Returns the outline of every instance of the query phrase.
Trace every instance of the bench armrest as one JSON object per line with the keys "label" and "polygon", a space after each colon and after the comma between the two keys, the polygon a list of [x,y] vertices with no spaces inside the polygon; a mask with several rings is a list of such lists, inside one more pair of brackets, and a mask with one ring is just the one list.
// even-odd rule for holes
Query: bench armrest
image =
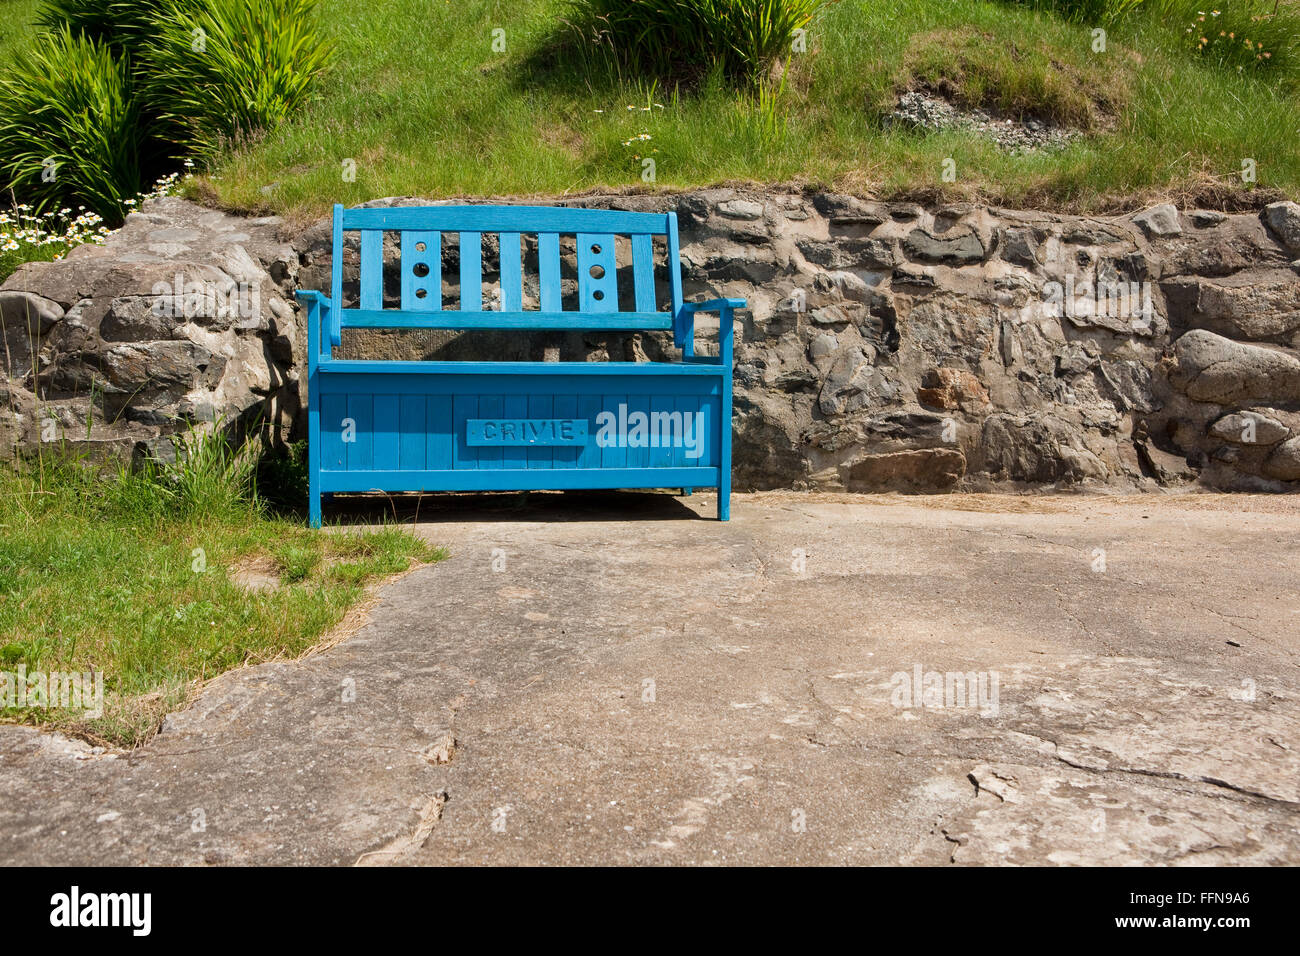
{"label": "bench armrest", "polygon": [[699,303],[683,303],[674,320],[674,341],[683,351],[684,357],[689,359],[694,357],[694,318],[697,312],[717,312],[720,318],[719,333],[719,364],[731,365],[733,331],[731,317],[734,309],[746,307],[746,299],[730,298],[718,298]]}
{"label": "bench armrest", "polygon": [[714,311],[723,312],[745,307],[748,300],[735,298],[719,298],[700,303],[683,303],[681,311],[692,314],[701,311]]}
{"label": "bench armrest", "polygon": [[323,338],[328,330],[326,341],[328,346],[337,346],[341,344],[341,318],[333,307],[332,300],[317,290],[297,290],[295,294],[299,301],[307,304],[309,311],[309,329],[314,332],[318,327]]}

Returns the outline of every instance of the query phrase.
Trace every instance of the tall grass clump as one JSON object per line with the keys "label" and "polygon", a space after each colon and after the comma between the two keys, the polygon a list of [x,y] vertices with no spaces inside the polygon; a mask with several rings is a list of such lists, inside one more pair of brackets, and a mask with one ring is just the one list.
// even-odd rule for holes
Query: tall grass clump
{"label": "tall grass clump", "polygon": [[56,205],[83,204],[106,218],[121,219],[126,201],[141,193],[146,180],[141,161],[147,135],[129,71],[105,44],[65,29],[39,37],[30,49],[18,55],[7,72],[0,74],[0,185],[20,195],[37,211]]}
{"label": "tall grass clump", "polygon": [[203,519],[245,513],[260,513],[263,507],[254,482],[258,466],[258,443],[251,441],[236,445],[224,432],[220,421],[209,429],[189,425],[185,431],[171,439],[173,455],[170,461],[147,459],[131,467],[124,467],[106,492],[118,511],[142,516],[164,514],[187,520]]}
{"label": "tall grass clump", "polygon": [[51,31],[58,31],[64,28],[120,50],[132,52],[138,51],[152,34],[152,21],[162,10],[170,0],[47,0],[37,13],[36,22]]}
{"label": "tall grass clump", "polygon": [[319,0],[46,0],[36,18],[46,30],[7,70],[0,66],[0,189],[39,212],[52,207],[84,205],[114,226],[123,219],[129,200],[188,154],[210,154],[225,141],[249,139],[280,123],[305,103],[314,80],[331,58],[315,19]]}
{"label": "tall grass clump", "polygon": [[280,123],[307,101],[314,79],[331,62],[332,48],[321,38],[315,22],[316,0],[205,0],[202,4],[172,2],[153,23],[155,34],[142,53],[148,76],[145,84],[151,103],[184,139],[201,151],[211,152],[225,142],[245,140]]}
{"label": "tall grass clump", "polygon": [[571,0],[565,19],[577,42],[623,73],[650,74],[657,78],[694,82],[715,72],[736,83],[753,84],[761,79],[774,62],[790,54],[797,30],[806,28],[826,0],[596,0]]}

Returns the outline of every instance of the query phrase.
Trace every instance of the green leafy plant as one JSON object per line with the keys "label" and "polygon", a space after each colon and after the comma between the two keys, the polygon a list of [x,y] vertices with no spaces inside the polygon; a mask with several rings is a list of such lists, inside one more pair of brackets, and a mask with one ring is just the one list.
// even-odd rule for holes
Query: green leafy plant
{"label": "green leafy plant", "polygon": [[593,50],[620,71],[647,72],[656,76],[694,82],[715,71],[733,81],[752,84],[760,80],[773,63],[790,52],[797,30],[805,28],[826,0],[581,0],[572,0],[566,20],[580,47]]}
{"label": "green leafy plant", "polygon": [[138,51],[152,33],[152,20],[165,6],[168,0],[47,0],[37,13],[36,23],[55,32],[64,28],[120,50]]}
{"label": "green leafy plant", "polygon": [[144,48],[149,100],[168,124],[200,151],[213,151],[226,141],[247,139],[281,122],[306,101],[315,78],[331,61],[332,51],[315,26],[316,0],[205,0],[200,4],[171,2],[154,21],[155,35]]}
{"label": "green leafy plant", "polygon": [[60,205],[84,204],[107,219],[121,220],[127,201],[142,192],[146,177],[141,164],[147,135],[127,69],[105,44],[65,29],[39,37],[30,49],[17,56],[8,72],[0,74],[0,185],[20,195],[37,211]]}
{"label": "green leafy plant", "polygon": [[[36,21],[47,30],[0,75],[0,187],[37,213],[52,207],[84,205],[115,226],[145,183],[154,180],[188,153],[210,153],[225,141],[245,139],[284,120],[306,100],[312,82],[331,57],[317,30],[315,15],[319,0],[45,0]],[[14,249],[0,251],[10,264],[56,254],[43,246],[18,257]]]}

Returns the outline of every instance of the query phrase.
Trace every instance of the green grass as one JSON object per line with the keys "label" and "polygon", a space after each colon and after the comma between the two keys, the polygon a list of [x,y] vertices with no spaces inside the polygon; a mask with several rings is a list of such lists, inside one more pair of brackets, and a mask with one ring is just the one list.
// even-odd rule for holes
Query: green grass
{"label": "green grass", "polygon": [[[1244,159],[1256,161],[1259,188],[1300,193],[1300,111],[1293,76],[1281,68],[1241,75],[1189,52],[1181,19],[1133,15],[1110,27],[1106,54],[1093,53],[1091,28],[1018,5],[967,0],[928,4],[888,0],[844,0],[827,8],[809,28],[809,53],[794,55],[779,94],[748,94],[714,81],[681,91],[584,72],[552,49],[561,4],[547,0],[427,4],[421,0],[380,0],[364,5],[325,0],[322,19],[339,55],[309,108],[256,144],[225,154],[193,193],[229,207],[320,215],[334,202],[354,203],[381,196],[554,195],[597,189],[644,188],[642,159],[653,158],[657,187],[684,188],[731,180],[800,182],[883,196],[927,194],[1093,211],[1159,196],[1228,204],[1251,199],[1239,176]],[[946,70],[958,99],[1079,122],[1091,129],[1091,136],[1058,154],[1010,157],[971,135],[921,136],[880,122],[902,88],[941,81]],[[492,52],[492,29],[505,29],[506,52]],[[944,159],[956,162],[957,182],[942,182]],[[342,175],[348,159],[355,163],[355,182]]]}
{"label": "green grass", "polygon": [[26,48],[39,32],[36,22],[41,0],[0,0],[0,21],[3,25],[0,29],[0,64],[7,64],[14,53]]}
{"label": "green grass", "polygon": [[[1195,0],[1149,0],[1107,25],[1107,53],[1092,52],[1092,23],[1068,21],[1044,8],[1101,10],[1118,4],[883,0],[840,0],[824,9],[809,26],[808,53],[791,55],[782,81],[751,92],[708,77],[678,89],[665,80],[617,79],[557,47],[567,0],[376,0],[367,4],[322,0],[321,23],[338,56],[305,109],[255,142],[222,152],[190,187],[192,196],[236,209],[319,216],[334,202],[354,203],[382,196],[551,196],[601,189],[691,188],[731,180],[804,183],[871,195],[964,198],[1073,211],[1100,211],[1162,198],[1232,206],[1257,202],[1239,174],[1244,160],[1255,161],[1260,195],[1300,193],[1300,51],[1279,49],[1277,59],[1241,73],[1215,52],[1197,55],[1186,31]],[[902,89],[937,85],[965,103],[1081,124],[1090,135],[1059,153],[1011,157],[971,134],[918,135],[881,122]],[[0,0],[8,20],[0,55],[30,40],[35,0]],[[1300,0],[1280,0],[1281,21],[1269,24],[1269,44],[1288,32],[1300,43]],[[1238,23],[1265,0],[1221,6]],[[645,158],[655,160],[655,183],[642,181]],[[941,180],[948,158],[956,162],[956,183]],[[505,52],[493,51],[493,29],[504,30]]]}
{"label": "green grass", "polygon": [[[108,474],[81,464],[46,460],[22,468],[0,465],[0,671],[104,672],[104,715],[88,720],[82,712],[38,707],[0,711],[4,720],[41,723],[127,746],[139,744],[156,730],[163,715],[183,704],[196,683],[237,666],[299,655],[311,647],[363,598],[370,583],[444,555],[396,526],[367,532],[318,531],[305,528],[301,519],[276,516],[247,493],[248,473],[243,455],[216,462],[210,441],[188,474]],[[259,592],[235,582],[235,571],[249,567],[278,576],[279,585]]]}

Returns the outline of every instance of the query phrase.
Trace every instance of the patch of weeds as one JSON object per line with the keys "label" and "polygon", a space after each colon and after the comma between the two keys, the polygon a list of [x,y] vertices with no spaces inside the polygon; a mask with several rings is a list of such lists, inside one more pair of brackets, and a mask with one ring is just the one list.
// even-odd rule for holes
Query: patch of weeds
{"label": "patch of weeds", "polygon": [[272,451],[262,457],[259,463],[256,476],[256,488],[258,496],[270,509],[278,513],[299,515],[305,514],[309,491],[309,480],[307,456],[308,444],[306,439],[289,444],[283,451],[278,450]]}
{"label": "patch of weeds", "polygon": [[984,110],[998,116],[1033,119],[1057,126],[1092,132],[1108,129],[1123,109],[1129,95],[1127,79],[1117,57],[1103,64],[1080,59],[1065,61],[1039,48],[1023,47],[983,31],[938,30],[914,37],[905,55],[895,92],[917,91],[932,94],[961,107]]}

